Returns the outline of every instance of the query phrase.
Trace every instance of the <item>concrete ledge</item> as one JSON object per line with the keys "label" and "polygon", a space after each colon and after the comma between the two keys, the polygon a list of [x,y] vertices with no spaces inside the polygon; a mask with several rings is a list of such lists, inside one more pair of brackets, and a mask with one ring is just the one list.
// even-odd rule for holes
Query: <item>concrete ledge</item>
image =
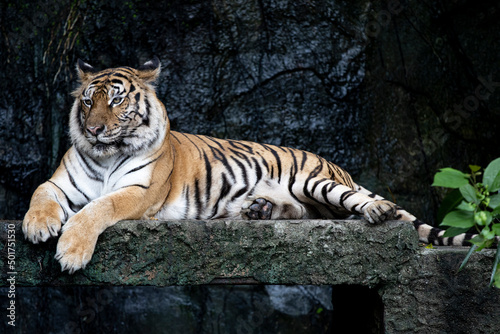
{"label": "concrete ledge", "polygon": [[26,242],[22,235],[20,222],[1,222],[0,241],[4,264],[0,286],[7,286],[9,274],[7,269],[8,249],[6,243],[9,224],[14,224],[16,238],[15,253],[16,286],[149,285],[156,286],[214,284],[270,284],[359,285],[369,287],[377,291],[384,305],[384,327],[386,332],[428,332],[429,327],[438,330],[484,328],[484,332],[500,332],[500,323],[494,316],[500,314],[500,292],[487,287],[494,255],[494,250],[486,250],[473,255],[466,269],[458,273],[457,269],[469,249],[443,247],[428,249],[419,246],[416,233],[411,224],[394,220],[374,227],[363,221],[335,221],[323,220],[301,221],[220,221],[124,221],[109,229],[100,236],[93,259],[86,269],[71,275],[60,272],[60,266],[54,258],[56,240],[36,246]]}

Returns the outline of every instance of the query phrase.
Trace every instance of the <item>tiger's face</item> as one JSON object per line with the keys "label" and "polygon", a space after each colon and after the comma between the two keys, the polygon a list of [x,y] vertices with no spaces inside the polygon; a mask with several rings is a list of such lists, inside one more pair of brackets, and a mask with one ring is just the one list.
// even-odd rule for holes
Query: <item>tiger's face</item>
{"label": "tiger's face", "polygon": [[91,65],[79,61],[77,68],[81,83],[80,87],[74,92],[75,101],[70,119],[70,132],[73,142],[79,149],[96,158],[101,158],[121,154],[133,155],[148,148],[163,135],[168,128],[168,122],[164,106],[157,98],[151,83],[155,81],[160,71],[160,65],[157,58],[137,69],[122,67],[97,72]]}

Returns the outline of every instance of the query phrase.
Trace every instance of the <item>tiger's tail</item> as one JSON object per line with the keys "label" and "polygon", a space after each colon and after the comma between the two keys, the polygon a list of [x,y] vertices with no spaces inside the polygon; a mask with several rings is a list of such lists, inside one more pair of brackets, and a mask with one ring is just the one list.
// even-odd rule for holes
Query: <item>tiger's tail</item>
{"label": "tiger's tail", "polygon": [[412,222],[419,236],[419,240],[422,242],[438,246],[471,246],[470,240],[478,234],[468,233],[463,233],[453,237],[444,237],[445,230],[438,228],[432,226],[424,223],[408,212],[398,206],[396,214],[395,219],[400,220],[408,221]]}

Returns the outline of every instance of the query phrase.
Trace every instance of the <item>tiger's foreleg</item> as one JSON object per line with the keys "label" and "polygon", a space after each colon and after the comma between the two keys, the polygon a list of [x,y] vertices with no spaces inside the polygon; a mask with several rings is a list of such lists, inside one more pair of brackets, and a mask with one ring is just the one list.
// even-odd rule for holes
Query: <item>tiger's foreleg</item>
{"label": "tiger's foreleg", "polygon": [[45,242],[48,238],[57,236],[61,228],[62,223],[66,221],[68,213],[63,208],[61,203],[64,201],[65,196],[59,188],[54,184],[50,182],[45,182],[36,189],[31,199],[30,207],[24,218],[22,227],[25,238],[36,244],[39,242]]}
{"label": "tiger's foreleg", "polygon": [[139,219],[144,216],[149,206],[145,189],[138,186],[129,186],[104,196],[92,201],[67,221],[62,228],[62,234],[59,239],[55,258],[61,263],[62,271],[67,270],[71,273],[86,266],[89,262],[93,254],[98,237],[106,228],[113,225],[119,221],[125,219]]}

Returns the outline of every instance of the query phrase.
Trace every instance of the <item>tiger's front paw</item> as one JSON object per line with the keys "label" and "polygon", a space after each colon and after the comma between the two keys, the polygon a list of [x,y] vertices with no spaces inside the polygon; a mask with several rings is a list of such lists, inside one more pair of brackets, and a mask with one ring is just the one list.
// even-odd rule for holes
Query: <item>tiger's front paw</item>
{"label": "tiger's front paw", "polygon": [[73,274],[76,270],[83,269],[90,261],[93,254],[98,237],[98,234],[94,233],[91,229],[87,229],[82,225],[70,224],[71,220],[63,228],[63,232],[57,244],[57,251],[55,257],[61,264],[61,271],[68,270],[70,274]]}
{"label": "tiger's front paw", "polygon": [[40,209],[34,208],[30,208],[26,214],[23,221],[22,228],[25,238],[36,244],[39,242],[45,242],[48,238],[57,236],[61,228],[61,220],[54,211],[46,208]]}
{"label": "tiger's front paw", "polygon": [[389,201],[385,200],[377,200],[369,204],[368,204],[364,210],[364,216],[366,220],[373,224],[376,223],[380,223],[387,220],[394,218],[397,208],[395,204]]}

